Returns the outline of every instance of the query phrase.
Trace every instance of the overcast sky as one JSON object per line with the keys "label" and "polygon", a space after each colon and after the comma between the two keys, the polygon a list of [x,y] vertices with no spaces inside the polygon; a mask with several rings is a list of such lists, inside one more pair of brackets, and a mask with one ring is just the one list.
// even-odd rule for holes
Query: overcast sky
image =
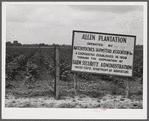
{"label": "overcast sky", "polygon": [[112,33],[118,34],[135,35],[137,36],[136,44],[143,44],[143,6],[132,6],[112,5],[114,6],[106,5],[52,5],[46,4],[48,5],[36,4],[7,4],[6,13],[6,17],[7,41],[17,40],[23,44],[38,43],[54,44],[52,43],[61,44],[72,44],[72,31],[74,30],[91,31],[95,32]]}

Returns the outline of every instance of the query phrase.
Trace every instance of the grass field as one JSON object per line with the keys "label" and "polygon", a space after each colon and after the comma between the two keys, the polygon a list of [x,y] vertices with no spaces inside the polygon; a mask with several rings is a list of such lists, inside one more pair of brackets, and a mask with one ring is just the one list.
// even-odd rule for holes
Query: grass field
{"label": "grass field", "polygon": [[[34,107],[38,108],[42,107],[49,108],[97,108],[107,109],[109,108],[128,109],[142,109],[143,107],[142,100],[143,102],[143,82],[142,84],[143,76],[142,78],[143,73],[141,70],[143,67],[143,50],[136,50],[135,58],[134,71],[134,78],[129,78],[130,84],[130,97],[125,99],[125,90],[126,86],[125,82],[127,78],[119,77],[102,76],[95,74],[91,74],[79,73],[78,76],[77,85],[78,89],[77,94],[74,94],[74,85],[73,74],[70,70],[71,54],[71,48],[61,49],[60,54],[60,71],[61,75],[60,82],[60,100],[55,100],[54,87],[54,54],[53,49],[46,48],[46,49],[42,48],[38,48],[30,55],[31,51],[27,54],[21,50],[21,54],[23,54],[23,59],[15,61],[17,66],[12,66],[11,62],[14,62],[14,58],[18,58],[19,54],[15,56],[11,56],[10,52],[12,48],[9,50],[7,50],[8,53],[9,61],[7,59],[7,74],[10,75],[9,78],[6,78],[6,83],[5,107]],[[34,65],[34,67],[38,76],[32,81],[27,78],[28,69]]]}

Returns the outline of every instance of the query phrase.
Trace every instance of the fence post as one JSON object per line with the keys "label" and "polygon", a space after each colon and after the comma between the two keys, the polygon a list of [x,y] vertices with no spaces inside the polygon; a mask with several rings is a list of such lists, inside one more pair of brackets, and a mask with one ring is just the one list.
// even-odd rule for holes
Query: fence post
{"label": "fence post", "polygon": [[77,84],[77,74],[78,73],[74,72],[74,92],[75,96],[77,93],[77,87],[78,89]]}
{"label": "fence post", "polygon": [[118,86],[118,82],[117,78],[115,78],[116,83],[116,87],[115,90],[116,95],[114,99],[114,108],[117,109],[117,94]]}
{"label": "fence post", "polygon": [[128,98],[130,94],[130,81],[127,77],[126,82],[126,96],[124,97]]}
{"label": "fence post", "polygon": [[54,88],[55,93],[55,97],[58,101],[59,97],[59,87],[60,73],[59,60],[59,54],[60,56],[59,51],[59,47],[57,44],[55,47],[55,90]]}

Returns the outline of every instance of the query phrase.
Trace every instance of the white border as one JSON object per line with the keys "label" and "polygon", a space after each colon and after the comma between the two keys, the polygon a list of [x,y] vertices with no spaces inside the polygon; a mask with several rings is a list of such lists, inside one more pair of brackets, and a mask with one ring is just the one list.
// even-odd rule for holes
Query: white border
{"label": "white border", "polygon": [[[147,119],[147,2],[48,2],[50,3],[44,2],[2,2],[2,82],[2,119]],[[110,109],[102,112],[93,112],[93,109],[63,109],[37,108],[5,108],[5,49],[6,31],[6,4],[39,4],[62,5],[75,5],[102,5],[140,5],[144,6],[144,23],[143,27],[144,31],[143,30],[144,49],[143,72],[143,109]]]}
{"label": "white border", "polygon": [[18,5],[22,4],[20,5],[25,4],[26,4],[33,5],[31,4],[35,5],[33,4],[40,5],[147,5],[147,2],[77,2],[79,1],[73,2],[58,2],[54,1],[56,2],[3,2],[1,3],[8,4],[20,4]]}

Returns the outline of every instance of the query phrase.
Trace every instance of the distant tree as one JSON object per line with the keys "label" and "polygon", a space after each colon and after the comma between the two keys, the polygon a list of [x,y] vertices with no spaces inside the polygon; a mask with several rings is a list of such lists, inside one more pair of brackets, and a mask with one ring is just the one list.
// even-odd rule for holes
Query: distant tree
{"label": "distant tree", "polygon": [[45,46],[45,44],[44,43],[40,43],[39,46],[40,47]]}
{"label": "distant tree", "polygon": [[18,41],[14,40],[16,41],[13,41],[13,45],[16,46],[18,46]]}
{"label": "distant tree", "polygon": [[17,46],[22,46],[21,42],[20,44],[19,42]]}
{"label": "distant tree", "polygon": [[9,40],[7,43],[6,41],[6,46],[12,46],[13,45]]}

